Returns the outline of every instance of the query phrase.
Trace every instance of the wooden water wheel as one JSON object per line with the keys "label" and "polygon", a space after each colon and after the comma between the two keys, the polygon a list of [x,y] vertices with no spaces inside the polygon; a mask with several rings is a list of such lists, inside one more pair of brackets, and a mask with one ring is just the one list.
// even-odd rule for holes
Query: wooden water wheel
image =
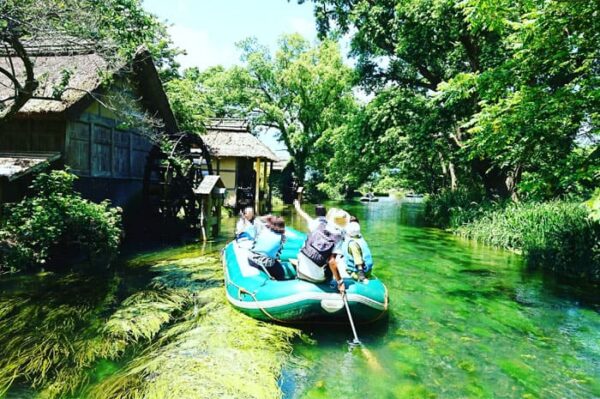
{"label": "wooden water wheel", "polygon": [[194,190],[200,183],[205,175],[212,174],[212,170],[209,151],[199,135],[187,133],[181,133],[170,136],[169,149],[165,151],[158,146],[154,146],[149,153],[145,170],[143,192],[146,203],[152,213],[158,214],[164,221],[170,222],[182,218],[188,227],[198,228],[200,220],[200,205],[199,200]]}

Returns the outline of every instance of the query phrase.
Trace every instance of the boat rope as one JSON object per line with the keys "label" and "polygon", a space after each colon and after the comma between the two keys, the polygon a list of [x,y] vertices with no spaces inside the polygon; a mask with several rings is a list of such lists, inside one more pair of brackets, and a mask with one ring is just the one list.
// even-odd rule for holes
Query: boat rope
{"label": "boat rope", "polygon": [[[222,263],[227,284],[230,284],[235,287],[238,291],[238,299],[242,300],[241,295],[244,294],[248,294],[254,301],[258,303],[260,302],[256,297],[255,293],[251,292],[240,286],[234,283],[229,277],[229,276],[225,262],[224,249],[221,253]],[[258,309],[263,312],[266,316],[274,321],[284,324],[289,324],[289,322],[284,320],[279,319],[271,314],[265,309],[259,305]],[[270,279],[266,278],[261,287],[265,285]]]}

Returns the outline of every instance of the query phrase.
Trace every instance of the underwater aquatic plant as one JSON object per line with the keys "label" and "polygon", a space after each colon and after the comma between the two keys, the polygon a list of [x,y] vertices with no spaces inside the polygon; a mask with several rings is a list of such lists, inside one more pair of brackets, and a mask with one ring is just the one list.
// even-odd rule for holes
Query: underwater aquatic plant
{"label": "underwater aquatic plant", "polygon": [[[0,305],[0,397],[16,382],[37,390],[44,397],[55,398],[73,395],[96,398],[204,397],[263,398],[281,396],[278,380],[282,365],[291,351],[290,340],[299,332],[294,329],[259,322],[232,309],[224,299],[222,269],[218,258],[201,254],[197,247],[192,250],[185,247],[133,258],[127,265],[126,271],[145,274],[148,280],[133,292],[129,276],[116,273],[91,276],[76,274],[61,276],[47,274],[18,292],[1,291]],[[95,369],[105,359],[119,360],[125,366],[99,378]]]}
{"label": "underwater aquatic plant", "polygon": [[73,393],[87,381],[88,376],[84,371],[93,365],[97,359],[115,357],[124,351],[125,343],[119,340],[110,340],[100,334],[101,314],[114,303],[115,295],[119,280],[116,276],[101,279],[91,276],[71,274],[60,277],[50,274],[40,278],[21,292],[4,292],[0,298],[0,345],[2,351],[0,358],[0,396],[9,389],[15,381],[27,384],[33,388],[42,390],[45,397],[61,397],[68,393]]}
{"label": "underwater aquatic plant", "polygon": [[278,382],[281,366],[291,351],[291,339],[298,334],[298,330],[257,321],[234,310],[226,303],[222,288],[222,271],[217,260],[203,257],[164,262],[151,268],[159,273],[151,284],[156,290],[160,287],[173,290],[179,293],[187,291],[192,302],[176,320],[158,334],[154,342],[147,347],[124,368],[91,388],[88,393],[93,398],[117,397],[126,399],[171,397],[186,398],[212,397],[251,398],[281,397]]}

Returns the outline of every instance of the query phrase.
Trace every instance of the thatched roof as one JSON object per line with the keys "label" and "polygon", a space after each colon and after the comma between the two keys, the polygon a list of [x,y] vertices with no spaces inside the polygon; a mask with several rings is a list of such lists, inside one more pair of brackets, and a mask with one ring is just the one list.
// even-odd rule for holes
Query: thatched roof
{"label": "thatched roof", "polygon": [[235,157],[260,158],[276,162],[280,159],[263,143],[255,136],[249,132],[249,125],[245,120],[239,119],[213,119],[207,128],[207,133],[202,136],[203,140],[207,146],[212,156],[219,157]]}
{"label": "thatched roof", "polygon": [[[92,93],[100,98],[104,89],[101,74],[131,76],[142,97],[142,104],[150,113],[164,121],[167,132],[173,133],[178,131],[176,122],[150,54],[144,46],[139,48],[131,62],[119,67],[110,64],[89,46],[64,47],[61,49],[53,48],[51,43],[37,43],[37,47],[27,49],[34,64],[35,76],[40,85],[34,94],[35,98],[29,100],[19,111],[17,116],[64,114],[68,112],[80,112],[94,100]],[[0,55],[0,67],[10,71],[13,67],[18,75],[24,75],[24,68],[20,58],[4,54]],[[0,98],[6,98],[13,95],[13,88],[7,77],[0,74]],[[62,86],[67,86],[60,98],[56,98],[55,91]]]}
{"label": "thatched roof", "polygon": [[249,122],[245,119],[237,118],[209,118],[207,129],[214,131],[233,131],[250,132]]}
{"label": "thatched roof", "polygon": [[[100,71],[107,71],[107,64],[105,60],[96,54],[82,54],[51,56],[33,56],[34,70],[39,86],[34,95],[38,97],[43,97],[48,99],[31,99],[20,109],[19,114],[44,113],[59,113],[63,112],[86,96],[90,92],[95,91],[101,83]],[[13,90],[9,80],[6,76],[0,74],[0,97],[5,98],[13,95]],[[54,95],[53,91],[60,85],[65,74],[70,74],[67,86],[75,88],[65,90],[59,100],[52,99]],[[23,81],[22,75],[24,68],[21,59],[17,57],[12,57],[13,64],[18,75],[21,75],[19,80]],[[0,60],[0,66],[7,70],[11,70],[10,60],[3,56]]]}

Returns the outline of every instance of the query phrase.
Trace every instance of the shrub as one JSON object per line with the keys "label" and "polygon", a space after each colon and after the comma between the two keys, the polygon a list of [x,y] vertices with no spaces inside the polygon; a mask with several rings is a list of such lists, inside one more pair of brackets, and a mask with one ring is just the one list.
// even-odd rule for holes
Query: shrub
{"label": "shrub", "polygon": [[541,203],[512,204],[504,208],[486,212],[476,220],[458,227],[456,231],[460,235],[486,243],[494,246],[523,251],[529,265],[546,269],[564,275],[585,278],[594,281],[600,281],[600,224],[591,217],[587,208],[579,203],[560,201]]}
{"label": "shrub", "polygon": [[438,194],[428,197],[425,203],[424,215],[426,223],[432,226],[436,226],[442,228],[455,228],[472,221],[497,205],[486,199],[483,191],[462,188],[454,191],[446,190]]}
{"label": "shrub", "polygon": [[0,227],[0,268],[12,271],[35,267],[52,261],[70,254],[84,254],[93,259],[100,257],[109,259],[116,255],[120,241],[121,231],[120,227],[121,221],[119,210],[111,207],[108,201],[96,204],[82,198],[74,191],[73,186],[76,176],[66,171],[53,171],[49,173],[42,173],[37,176],[32,186],[32,195],[16,204],[7,206],[4,213],[6,218]]}

